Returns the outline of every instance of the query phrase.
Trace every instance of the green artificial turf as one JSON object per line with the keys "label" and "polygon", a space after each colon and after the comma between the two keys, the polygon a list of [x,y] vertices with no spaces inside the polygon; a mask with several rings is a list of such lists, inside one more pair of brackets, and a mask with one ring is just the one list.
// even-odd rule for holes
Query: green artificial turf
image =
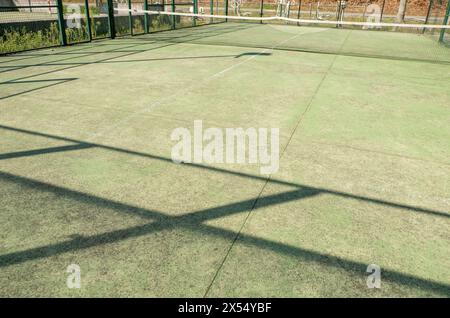
{"label": "green artificial turf", "polygon": [[[356,31],[229,23],[24,53],[0,57],[0,297],[59,296],[77,297],[100,296],[188,297],[237,296],[436,297],[450,297],[450,165],[449,52],[430,39],[415,35],[374,33],[372,38]],[[267,183],[256,164],[174,164],[171,159],[171,133],[177,126],[192,129],[194,120],[203,120],[204,127],[279,127],[282,153],[279,170]],[[366,283],[368,264],[380,265],[382,272],[381,289],[368,289]],[[81,289],[68,289],[66,267],[73,263],[81,267]],[[257,45],[267,38],[267,47]],[[302,42],[308,50],[299,50]]]}

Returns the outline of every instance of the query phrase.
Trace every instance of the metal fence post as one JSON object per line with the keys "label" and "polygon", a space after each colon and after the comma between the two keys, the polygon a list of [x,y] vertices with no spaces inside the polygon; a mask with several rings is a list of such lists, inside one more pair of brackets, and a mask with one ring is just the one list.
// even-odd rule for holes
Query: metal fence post
{"label": "metal fence post", "polygon": [[[197,0],[193,0],[193,12],[194,14],[198,14],[198,2]],[[192,25],[195,26],[196,26],[196,17],[193,17],[192,20]]]}
{"label": "metal fence post", "polygon": [[[301,0],[299,0],[298,10],[297,15],[297,19],[300,19],[301,17],[301,7],[302,3]],[[299,22],[297,22],[297,25],[299,25]]]}
{"label": "metal fence post", "polygon": [[[148,22],[149,24],[148,17],[148,13],[145,13],[144,16],[144,22],[145,24],[144,31],[146,34],[149,33],[149,29]],[[144,10],[147,11],[148,11],[148,0],[144,0]]]}
{"label": "metal fence post", "polygon": [[[213,15],[214,13],[214,0],[210,0],[210,14]],[[213,23],[213,18],[210,18],[210,23]]]}
{"label": "metal fence post", "polygon": [[85,11],[86,17],[86,24],[88,36],[89,41],[92,41],[92,33],[90,17],[89,6],[88,0],[85,0],[85,7],[86,13]]}
{"label": "metal fence post", "polygon": [[[228,0],[225,0],[225,15],[228,16]],[[228,22],[228,19],[225,19],[225,22]]]}
{"label": "metal fence post", "polygon": [[133,24],[131,8],[132,8],[131,1],[132,0],[128,0],[128,4],[129,16],[129,23],[130,35],[133,35]]}
{"label": "metal fence post", "polygon": [[[172,19],[172,29],[175,29],[176,27],[176,19],[174,18],[176,18],[173,14]],[[172,12],[175,12],[176,7],[175,6],[175,0],[172,0],[171,2],[171,6]]]}
{"label": "metal fence post", "polygon": [[[264,13],[263,12],[264,8],[263,10],[264,6],[264,0],[261,0],[260,5],[260,17],[262,18]],[[260,21],[261,25],[263,22],[261,19]]]}
{"label": "metal fence post", "polygon": [[113,0],[107,0],[108,8],[108,22],[109,26],[110,38],[113,39],[116,37],[115,23],[114,16],[114,9]]}
{"label": "metal fence post", "polygon": [[63,5],[62,0],[57,0],[58,21],[59,31],[60,42],[63,46],[67,45],[66,25],[64,18],[63,7]]}
{"label": "metal fence post", "polygon": [[[450,13],[450,0],[449,0],[447,4],[447,7],[445,15],[443,22],[443,26],[449,25],[448,24]],[[447,30],[443,28],[440,33],[439,42],[442,43],[444,42],[444,36],[446,31]]]}

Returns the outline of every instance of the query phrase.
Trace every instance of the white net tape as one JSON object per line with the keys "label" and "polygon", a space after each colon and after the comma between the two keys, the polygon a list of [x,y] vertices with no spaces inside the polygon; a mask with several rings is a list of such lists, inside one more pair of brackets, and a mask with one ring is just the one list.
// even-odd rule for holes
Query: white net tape
{"label": "white net tape", "polygon": [[389,27],[427,29],[450,29],[450,25],[417,24],[390,23],[372,22],[362,22],[340,21],[320,20],[298,19],[281,16],[263,17],[257,17],[221,15],[199,14],[177,12],[159,11],[128,9],[114,9],[117,11],[130,12],[139,14],[160,15],[203,18],[211,18],[246,21],[280,21],[291,22],[299,24],[311,24],[341,26],[358,26],[366,28],[376,28]]}

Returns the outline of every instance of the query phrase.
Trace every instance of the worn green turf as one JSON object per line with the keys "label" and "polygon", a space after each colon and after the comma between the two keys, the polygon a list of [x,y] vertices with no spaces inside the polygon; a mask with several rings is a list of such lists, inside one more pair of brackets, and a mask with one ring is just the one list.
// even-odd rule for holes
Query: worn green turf
{"label": "worn green turf", "polygon": [[[238,25],[229,23],[137,37],[101,41],[70,47],[28,52],[0,57],[0,296],[297,296],[450,297],[450,142],[449,53],[427,37],[405,34],[386,34],[388,50],[380,52],[384,32],[362,40],[367,34],[344,30],[300,29],[287,26]],[[202,119],[205,127],[280,127],[282,155],[279,171],[267,182],[258,165],[177,165],[171,161],[171,132],[178,127],[192,128],[194,119]],[[66,288],[66,267],[74,262],[81,267],[81,289]],[[381,289],[367,289],[367,265],[376,264],[382,268]],[[302,39],[310,48],[300,52]],[[257,45],[266,38],[268,46]],[[415,55],[407,46],[418,48]],[[355,46],[359,38],[364,46]],[[396,40],[401,50],[394,50]]]}

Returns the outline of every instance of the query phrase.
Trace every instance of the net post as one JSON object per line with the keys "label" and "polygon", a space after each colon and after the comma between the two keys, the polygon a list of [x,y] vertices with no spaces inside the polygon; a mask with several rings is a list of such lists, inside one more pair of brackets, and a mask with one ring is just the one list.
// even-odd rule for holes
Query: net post
{"label": "net post", "polygon": [[114,13],[114,9],[113,0],[107,0],[108,12],[108,22],[109,26],[110,38],[113,39],[116,37],[115,26]]}
{"label": "net post", "polygon": [[[261,0],[260,3],[260,16],[262,19],[264,12],[263,13],[264,4],[264,0]],[[262,22],[264,21],[260,20],[260,24],[264,23]]]}
{"label": "net post", "polygon": [[[174,14],[172,17],[172,29],[175,29],[176,27],[176,22]],[[175,12],[175,0],[172,0],[171,3],[171,8],[172,12]]]}
{"label": "net post", "polygon": [[66,46],[67,44],[66,26],[64,18],[63,7],[63,5],[62,0],[57,0],[58,21],[59,30],[59,34],[60,40],[61,45]]}
{"label": "net post", "polygon": [[88,35],[89,42],[90,41],[92,41],[92,33],[90,17],[89,6],[88,0],[85,0],[85,7],[86,13],[85,11],[86,16],[86,20],[87,20],[86,24]]}
{"label": "net post", "polygon": [[[193,12],[194,14],[198,14],[198,0],[193,0]],[[196,17],[193,17],[192,20],[192,25],[195,26],[196,26]]]}
{"label": "net post", "polygon": [[[148,13],[146,12],[144,15],[144,25],[145,23],[144,30],[145,34],[148,34],[149,32],[149,27],[148,22],[149,24],[148,17]],[[144,10],[146,11],[148,11],[148,0],[144,0]]]}
{"label": "net post", "polygon": [[[129,23],[130,35],[133,35],[133,28],[132,17],[132,13],[133,12],[129,11]],[[128,0],[128,8],[130,11],[132,7],[131,2],[133,0]]]}
{"label": "net post", "polygon": [[[450,13],[450,0],[449,0],[447,4],[447,6],[445,16],[443,22],[443,26],[446,26],[448,24]],[[446,29],[442,28],[440,33],[439,40],[440,43],[443,43],[444,41],[444,37]]]}

